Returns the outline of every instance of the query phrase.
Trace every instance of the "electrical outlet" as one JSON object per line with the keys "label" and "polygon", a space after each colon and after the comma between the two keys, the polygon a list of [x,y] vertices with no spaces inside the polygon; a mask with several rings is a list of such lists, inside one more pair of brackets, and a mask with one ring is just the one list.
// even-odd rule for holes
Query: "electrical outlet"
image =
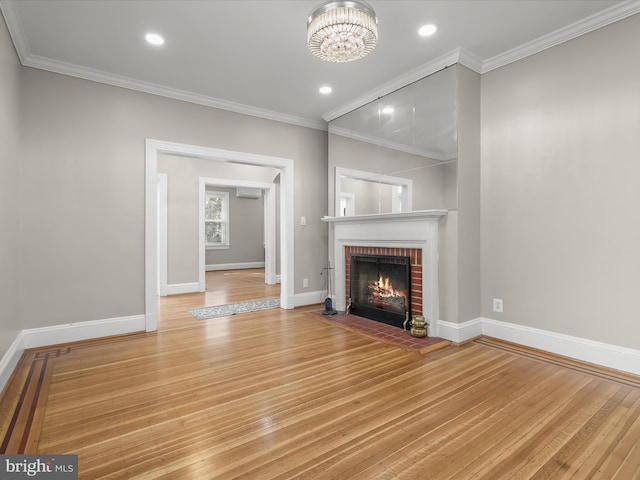
{"label": "electrical outlet", "polygon": [[309,284],[308,278],[304,278],[302,284],[303,288],[308,288]]}
{"label": "electrical outlet", "polygon": [[306,226],[307,224],[307,220],[305,216],[302,216],[301,218],[300,225],[302,226]]}
{"label": "electrical outlet", "polygon": [[502,313],[503,311],[503,301],[502,299],[494,298],[493,301],[493,311],[495,312]]}

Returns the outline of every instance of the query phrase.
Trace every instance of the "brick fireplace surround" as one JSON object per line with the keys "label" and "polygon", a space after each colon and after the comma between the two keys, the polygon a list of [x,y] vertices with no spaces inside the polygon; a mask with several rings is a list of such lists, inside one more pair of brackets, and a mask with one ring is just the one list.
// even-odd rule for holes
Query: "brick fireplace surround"
{"label": "brick fireplace surround", "polygon": [[[429,336],[437,336],[437,323],[439,314],[438,267],[438,220],[448,213],[444,210],[411,211],[410,212],[342,217],[324,217],[323,220],[329,224],[330,257],[334,270],[334,306],[340,312],[345,312],[348,299],[349,280],[347,276],[350,268],[349,257],[351,253],[369,253],[385,255],[402,255],[411,257],[412,307],[412,314],[422,313],[430,323]],[[419,291],[414,290],[414,286],[419,287]]]}
{"label": "brick fireplace surround", "polygon": [[345,299],[348,304],[351,296],[350,291],[350,258],[351,254],[362,254],[392,256],[403,256],[411,258],[410,264],[411,280],[411,315],[422,314],[422,297],[422,249],[412,248],[365,247],[363,246],[345,246],[345,281],[346,295]]}

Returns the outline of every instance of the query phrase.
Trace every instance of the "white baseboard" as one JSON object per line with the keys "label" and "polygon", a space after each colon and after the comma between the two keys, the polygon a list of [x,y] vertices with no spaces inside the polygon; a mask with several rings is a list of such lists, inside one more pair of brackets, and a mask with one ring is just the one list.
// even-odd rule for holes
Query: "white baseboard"
{"label": "white baseboard", "polygon": [[278,275],[273,274],[266,277],[266,283],[270,285],[272,285],[280,283],[280,276]]}
{"label": "white baseboard", "polygon": [[322,291],[314,291],[308,292],[295,294],[294,301],[294,306],[297,307],[318,304],[318,305],[322,304],[324,300]]}
{"label": "white baseboard", "polygon": [[171,284],[166,286],[166,294],[169,295],[189,293],[195,293],[203,291],[198,281],[193,283]]}
{"label": "white baseboard", "polygon": [[206,265],[205,268],[206,271],[231,270],[239,269],[260,268],[265,268],[265,261],[262,262],[254,262],[238,263],[218,264]]}
{"label": "white baseboard", "polygon": [[24,340],[23,333],[21,330],[0,360],[0,392],[3,390],[11,376],[21,357],[24,351]]}
{"label": "white baseboard", "polygon": [[457,343],[461,343],[483,335],[556,354],[605,367],[640,375],[640,350],[633,349],[530,327],[480,317],[460,324],[439,320],[437,324],[437,336]]}
{"label": "white baseboard", "polygon": [[550,352],[556,354],[618,370],[640,375],[640,350],[633,349],[539,329],[508,323],[482,317],[482,333],[487,336]]}
{"label": "white baseboard", "polygon": [[4,388],[25,349],[44,347],[52,345],[62,344],[91,339],[145,331],[145,315],[140,315],[130,316],[58,325],[24,330],[20,331],[13,343],[0,361],[0,391]]}
{"label": "white baseboard", "polygon": [[133,316],[121,317],[91,321],[66,324],[30,329],[23,330],[24,348],[35,348],[66,343],[143,331],[145,331],[145,315],[135,315]]}
{"label": "white baseboard", "polygon": [[458,324],[441,320],[437,320],[437,329],[436,336],[457,343],[461,343],[472,339],[482,335],[483,326],[481,317]]}

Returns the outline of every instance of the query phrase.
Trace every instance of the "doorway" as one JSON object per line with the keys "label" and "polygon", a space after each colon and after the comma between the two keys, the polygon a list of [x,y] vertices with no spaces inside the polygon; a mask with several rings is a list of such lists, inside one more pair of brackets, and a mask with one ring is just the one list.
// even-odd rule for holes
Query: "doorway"
{"label": "doorway", "polygon": [[[196,205],[189,206],[182,193],[177,194],[183,210],[174,211],[173,223],[178,224],[176,218],[189,222],[198,222],[192,229],[197,233],[198,247],[195,252],[198,271],[196,275],[197,282],[169,285],[168,268],[171,252],[169,248],[169,217],[168,173],[157,173],[158,200],[158,295],[164,297],[169,295],[199,292],[203,293],[212,291],[210,282],[217,283],[216,289],[224,289],[220,282],[240,273],[226,273],[222,276],[210,273],[219,270],[250,270],[244,283],[255,288],[255,278],[261,271],[264,284],[274,285],[280,282],[279,267],[277,256],[277,234],[276,183],[198,176],[197,207],[197,219],[184,215],[185,202],[189,211]],[[225,243],[218,246],[207,244],[205,196],[210,191],[221,194],[225,200]],[[188,250],[189,240],[173,237],[174,261],[176,253]],[[269,289],[272,297],[280,297],[280,285]],[[257,299],[264,298],[260,289],[254,289]],[[172,156],[180,164],[185,159]],[[178,191],[185,186],[178,183]],[[185,231],[184,227],[179,229],[181,233]],[[182,252],[180,259],[185,258]]]}
{"label": "doorway", "polygon": [[281,274],[280,302],[281,308],[290,309],[294,307],[293,282],[294,263],[293,258],[294,244],[293,227],[294,223],[293,210],[293,161],[289,159],[216,149],[212,148],[147,139],[145,157],[145,299],[145,323],[147,332],[157,330],[157,290],[159,269],[158,254],[158,188],[157,171],[158,155],[162,154],[189,157],[258,166],[266,166],[276,168],[280,175],[280,252]]}
{"label": "doorway", "polygon": [[276,185],[271,183],[204,177],[199,177],[199,252],[198,258],[199,280],[201,286],[200,291],[205,291],[206,287],[207,255],[204,223],[205,215],[205,195],[207,187],[219,187],[246,188],[259,190],[263,197],[263,219],[262,217],[264,248],[264,284],[275,284],[277,277],[276,254]]}

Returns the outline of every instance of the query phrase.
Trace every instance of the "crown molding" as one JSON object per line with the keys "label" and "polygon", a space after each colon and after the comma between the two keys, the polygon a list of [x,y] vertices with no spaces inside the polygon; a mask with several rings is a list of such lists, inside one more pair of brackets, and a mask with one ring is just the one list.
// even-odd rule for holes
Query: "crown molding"
{"label": "crown molding", "polygon": [[565,42],[577,37],[613,23],[640,12],[640,0],[628,0],[569,25],[522,45],[485,60],[479,73],[485,73]]}
{"label": "crown molding", "polygon": [[63,62],[49,60],[32,54],[22,62],[24,66],[31,67],[110,85],[201,105],[294,125],[326,131],[327,127],[326,123],[321,120],[314,120],[259,108],[172,88],[116,75],[102,71],[79,66]]}
{"label": "crown molding", "polygon": [[5,20],[7,27],[20,61],[23,65],[25,58],[29,57],[30,53],[26,42],[25,41],[25,36],[21,25],[18,19],[14,4],[14,3],[7,0],[0,0],[0,11]]}
{"label": "crown molding", "polygon": [[295,116],[211,97],[129,78],[65,62],[53,61],[36,55],[32,55],[25,40],[25,36],[12,1],[6,0],[0,0],[0,10],[4,17],[20,61],[23,66],[35,68],[96,82],[196,104],[294,125],[326,131],[327,127],[326,123],[320,119],[316,120]]}
{"label": "crown molding", "polygon": [[485,60],[470,51],[459,48],[402,75],[368,92],[349,103],[326,113],[321,117],[328,122],[409,84],[454,64],[459,63],[480,74],[485,73],[557,45],[640,12],[640,0],[628,0],[527,43]]}
{"label": "crown molding", "polygon": [[456,49],[432,61],[422,65],[375,88],[346,104],[322,115],[323,119],[328,122],[337,118],[379,98],[436,72],[459,62],[461,49]]}
{"label": "crown molding", "polygon": [[483,64],[483,59],[471,52],[467,50],[460,48],[459,51],[459,56],[458,63],[465,66],[479,74],[482,72]]}
{"label": "crown molding", "polygon": [[294,125],[326,131],[328,122],[396,90],[454,64],[459,63],[480,74],[485,73],[557,45],[640,12],[640,0],[627,0],[610,8],[505,52],[484,60],[470,51],[460,48],[443,55],[369,91],[349,103],[323,114],[321,119],[312,119],[295,116],[180,90],[63,62],[56,62],[31,54],[18,18],[13,1],[7,0],[0,0],[0,7],[19,58],[22,65],[169,98]]}

